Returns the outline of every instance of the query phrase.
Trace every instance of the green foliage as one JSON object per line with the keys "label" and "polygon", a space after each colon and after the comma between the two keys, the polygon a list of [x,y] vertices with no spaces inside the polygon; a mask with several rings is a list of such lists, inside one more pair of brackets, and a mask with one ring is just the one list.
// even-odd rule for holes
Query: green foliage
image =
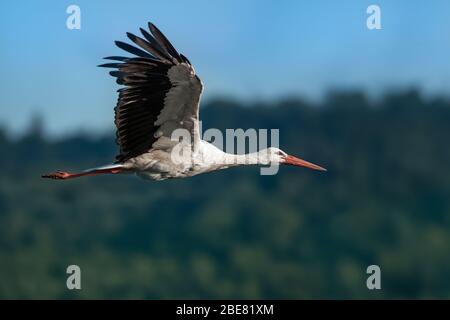
{"label": "green foliage", "polygon": [[[450,161],[450,102],[443,99],[426,100],[414,91],[388,96],[376,103],[370,103],[362,93],[332,93],[319,107],[293,99],[271,104],[255,104],[252,108],[224,100],[212,102],[202,110],[203,128],[280,128],[281,147],[286,151],[329,168],[326,174],[284,166],[276,176],[260,176],[257,168],[237,168],[182,180],[147,182],[130,176],[96,177],[61,182],[40,179],[40,174],[56,169],[81,169],[111,162],[116,153],[112,135],[94,139],[81,135],[54,142],[45,141],[35,128],[19,141],[13,141],[0,129],[1,164],[0,187],[0,298],[144,298],[148,299],[181,298],[339,298],[450,298],[450,172],[447,168]],[[66,266],[78,264],[82,271],[82,291],[70,291],[65,288]],[[369,291],[366,287],[366,267],[371,264],[379,264],[382,271],[382,291]]]}

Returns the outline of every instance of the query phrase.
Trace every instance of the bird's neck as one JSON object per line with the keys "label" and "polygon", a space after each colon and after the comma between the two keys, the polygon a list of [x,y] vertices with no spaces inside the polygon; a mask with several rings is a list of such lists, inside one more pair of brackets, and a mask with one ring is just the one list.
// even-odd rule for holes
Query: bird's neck
{"label": "bird's neck", "polygon": [[255,165],[260,164],[259,157],[257,152],[253,152],[255,153],[239,154],[235,154],[225,153],[225,164],[228,164],[233,166],[250,165]]}
{"label": "bird's neck", "polygon": [[245,154],[237,154],[227,153],[221,150],[208,142],[203,141],[200,149],[201,158],[200,162],[207,164],[211,167],[220,168],[225,168],[234,166],[249,165],[253,165],[260,164],[260,158],[257,152]]}

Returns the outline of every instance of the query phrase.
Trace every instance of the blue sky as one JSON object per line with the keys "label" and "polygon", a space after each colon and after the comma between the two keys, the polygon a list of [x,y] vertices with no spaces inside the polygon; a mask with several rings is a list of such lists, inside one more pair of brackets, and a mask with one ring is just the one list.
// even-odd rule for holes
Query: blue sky
{"label": "blue sky", "polygon": [[[114,46],[113,40],[125,40],[127,31],[135,33],[149,21],[154,22],[180,51],[190,59],[205,84],[205,99],[225,95],[244,100],[276,99],[285,95],[295,95],[317,100],[331,88],[347,89],[362,88],[375,95],[392,88],[420,87],[426,94],[449,94],[450,87],[450,1],[438,0],[334,1],[330,0],[302,1],[239,0],[145,1],[78,0],[66,1],[17,1],[7,0],[2,2],[0,17],[1,36],[0,124],[17,133],[27,125],[32,114],[39,113],[43,115],[50,134],[57,135],[82,130],[101,132],[112,128],[117,86],[105,69],[95,67],[104,56],[119,54],[121,50]],[[382,30],[368,30],[366,26],[366,9],[371,3],[381,6]],[[66,7],[76,3],[81,9],[81,30],[67,30],[66,25]]]}

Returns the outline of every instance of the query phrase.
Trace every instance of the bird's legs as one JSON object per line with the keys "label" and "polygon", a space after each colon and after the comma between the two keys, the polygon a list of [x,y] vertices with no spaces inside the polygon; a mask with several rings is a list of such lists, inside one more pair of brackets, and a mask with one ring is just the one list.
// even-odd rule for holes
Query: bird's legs
{"label": "bird's legs", "polygon": [[61,171],[57,171],[53,173],[42,175],[42,178],[47,178],[59,180],[63,180],[81,177],[84,176],[89,176],[101,174],[114,174],[121,173],[128,170],[124,168],[109,168],[107,169],[94,169],[82,172],[76,173],[72,173]]}

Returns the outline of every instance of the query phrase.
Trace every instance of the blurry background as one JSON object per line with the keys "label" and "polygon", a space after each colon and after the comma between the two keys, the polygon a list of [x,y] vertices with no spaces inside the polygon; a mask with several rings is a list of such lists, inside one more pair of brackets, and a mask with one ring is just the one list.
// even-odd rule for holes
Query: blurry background
{"label": "blurry background", "polygon": [[[448,1],[380,1],[382,30],[368,30],[366,9],[372,1],[309,1],[178,1],[59,1],[4,1],[0,15],[0,66],[0,298],[287,298],[450,298],[450,149],[447,142],[450,136],[450,26]],[[183,54],[190,59],[205,84],[202,112],[203,128],[280,128],[280,148],[329,168],[326,174],[283,166],[277,176],[260,176],[258,168],[238,168],[188,179],[151,183],[130,176],[98,177],[62,182],[41,180],[40,174],[56,169],[81,169],[111,162],[118,151],[114,143],[113,116],[117,86],[106,71],[96,67],[104,56],[120,54],[113,41],[126,39],[125,31],[136,32],[151,19]],[[66,266],[77,263],[82,269],[82,291],[69,291],[66,287]],[[369,291],[366,287],[366,268],[375,263],[382,269],[382,291]],[[73,3],[81,7],[81,30],[66,29],[67,7]]]}

